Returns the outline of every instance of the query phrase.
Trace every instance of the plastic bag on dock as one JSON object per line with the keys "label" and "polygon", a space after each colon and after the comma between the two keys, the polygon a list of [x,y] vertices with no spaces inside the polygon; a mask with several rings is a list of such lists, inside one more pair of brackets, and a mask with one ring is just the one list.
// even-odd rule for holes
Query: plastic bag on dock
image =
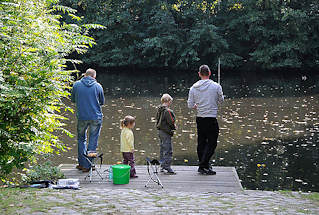
{"label": "plastic bag on dock", "polygon": [[79,179],[60,179],[58,180],[56,185],[51,185],[50,188],[57,189],[79,189],[80,187],[80,183]]}

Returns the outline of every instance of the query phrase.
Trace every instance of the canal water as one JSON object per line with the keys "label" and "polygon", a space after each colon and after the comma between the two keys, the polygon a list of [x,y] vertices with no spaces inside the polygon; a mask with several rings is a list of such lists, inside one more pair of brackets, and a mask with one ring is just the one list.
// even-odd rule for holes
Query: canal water
{"label": "canal water", "polygon": [[[220,133],[216,153],[212,159],[212,166],[235,166],[243,186],[248,189],[275,190],[287,189],[292,190],[319,191],[319,120],[318,116],[319,108],[319,86],[318,77],[298,76],[271,76],[263,75],[259,78],[256,74],[252,76],[238,76],[222,77],[221,82],[226,99],[219,111],[219,118]],[[177,74],[161,73],[147,73],[135,75],[129,73],[113,74],[98,74],[97,80],[101,83],[105,91],[106,103],[103,107],[104,120],[99,142],[98,150],[104,153],[104,164],[113,164],[121,161],[120,146],[120,120],[126,115],[136,116],[136,126],[134,130],[136,151],[135,155],[137,164],[145,164],[145,157],[159,158],[159,142],[155,125],[155,118],[156,108],[160,103],[160,98],[163,93],[169,93],[174,99],[172,107],[176,115],[178,128],[173,138],[173,165],[197,165],[196,147],[197,143],[195,112],[187,108],[187,97],[189,88],[198,78],[196,72]],[[76,163],[77,154],[76,131],[76,121],[75,114],[64,113],[69,119],[66,127],[76,136],[72,138],[61,135],[62,140],[70,149],[52,158],[56,164],[65,163]],[[65,101],[68,105],[75,107],[69,101]]]}

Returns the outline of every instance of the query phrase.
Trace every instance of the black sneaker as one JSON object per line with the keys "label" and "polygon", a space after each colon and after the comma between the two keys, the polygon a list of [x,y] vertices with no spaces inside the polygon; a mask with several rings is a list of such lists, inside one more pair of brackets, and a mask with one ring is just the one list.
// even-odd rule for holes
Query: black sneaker
{"label": "black sneaker", "polygon": [[164,174],[171,175],[176,175],[176,172],[172,171],[168,171]]}
{"label": "black sneaker", "polygon": [[208,169],[203,168],[199,167],[198,170],[199,173],[205,175],[209,174],[208,173]]}
{"label": "black sneaker", "polygon": [[216,175],[216,172],[211,169],[213,168],[209,168],[207,172],[208,175]]}
{"label": "black sneaker", "polygon": [[162,168],[164,169],[168,172],[165,173],[171,175],[176,175],[176,171],[175,173],[170,167],[168,168]]}
{"label": "black sneaker", "polygon": [[201,174],[208,175],[216,175],[216,172],[211,169],[213,168],[200,168],[202,167],[198,168],[198,172]]}

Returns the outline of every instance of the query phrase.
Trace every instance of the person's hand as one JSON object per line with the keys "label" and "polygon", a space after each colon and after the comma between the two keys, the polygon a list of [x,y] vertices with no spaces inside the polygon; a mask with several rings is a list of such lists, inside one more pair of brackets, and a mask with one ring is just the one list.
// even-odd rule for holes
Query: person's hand
{"label": "person's hand", "polygon": [[134,153],[135,150],[133,149],[132,148],[131,153]]}
{"label": "person's hand", "polygon": [[198,106],[196,103],[193,108],[193,109],[197,110]]}

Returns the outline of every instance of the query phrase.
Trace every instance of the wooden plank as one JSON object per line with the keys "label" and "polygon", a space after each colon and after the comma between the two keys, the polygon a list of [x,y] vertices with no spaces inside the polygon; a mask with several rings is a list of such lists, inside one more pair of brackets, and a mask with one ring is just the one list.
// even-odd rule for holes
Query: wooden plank
{"label": "wooden plank", "polygon": [[242,192],[244,191],[240,190],[236,187],[230,187],[216,186],[212,188],[203,187],[199,187],[187,185],[178,186],[174,185],[165,185],[164,183],[164,187],[163,189],[160,187],[154,184],[150,184],[150,186],[146,188],[145,189],[144,184],[139,185],[141,186],[124,185],[114,185],[100,184],[94,183],[96,184],[90,183],[92,184],[86,184],[81,186],[85,186],[87,188],[91,188],[108,189],[123,189],[138,190],[151,191],[149,192],[156,191],[154,192],[165,191],[183,192],[202,193],[233,193]]}
{"label": "wooden plank", "polygon": [[[169,175],[162,173],[158,173],[158,175],[164,178],[168,178],[167,179],[171,178],[176,179],[174,178],[192,177],[197,178],[199,177],[205,179],[210,179],[219,178],[217,179],[223,178],[226,180],[230,179],[228,178],[233,178],[234,180],[238,180],[234,177],[234,173],[232,172],[218,172],[217,170],[217,175],[212,176],[206,175],[200,175],[199,173],[190,171],[191,172],[182,172],[176,171],[176,175]],[[68,175],[74,175],[78,176],[85,175],[87,174],[76,170],[68,170],[64,169],[63,171]],[[143,173],[141,170],[137,170],[137,175],[140,177],[144,176],[148,176],[148,174],[145,169]],[[107,173],[104,173],[102,170],[101,174],[107,175]]]}
{"label": "wooden plank", "polygon": [[[197,171],[198,167],[199,166],[172,166],[172,169],[180,171]],[[220,172],[224,172],[233,171],[231,170],[235,167],[227,167],[215,166],[217,167],[213,167],[213,169],[218,171]],[[63,169],[74,169],[76,165],[74,164],[62,164],[58,166]],[[145,165],[137,165],[136,167],[137,171],[138,169],[142,169],[143,170],[147,168],[147,166]],[[102,169],[108,169],[110,165],[102,165]],[[99,165],[95,165],[99,168],[101,166]]]}
{"label": "wooden plank", "polygon": [[243,188],[238,175],[236,170],[233,166],[233,172],[236,182],[237,185],[239,185],[241,190],[243,190]]}
{"label": "wooden plank", "polygon": [[[225,183],[237,184],[238,181],[233,178],[225,179],[218,178],[213,176],[203,176],[187,177],[181,178],[172,176],[164,177],[161,175],[159,175],[160,180],[167,182],[180,183],[195,183],[193,184],[200,183],[211,184],[215,183],[220,183],[227,184]],[[149,177],[147,176],[139,176],[139,178],[138,179],[134,179],[134,182],[137,182],[143,180],[143,181],[148,180]],[[77,175],[67,175],[66,173],[67,178],[79,178],[80,180],[84,180],[85,175],[80,177]],[[107,181],[107,175],[103,175],[101,176],[105,179],[101,180],[99,176],[95,175],[94,174],[93,178],[98,180],[98,181],[102,180]]]}
{"label": "wooden plank", "polygon": [[[197,173],[198,166],[171,166],[178,173],[175,175],[166,175],[162,173],[157,173],[166,190],[190,192],[241,192],[243,189],[236,171],[234,167],[212,167],[217,173],[215,176],[201,175]],[[63,164],[59,166],[66,176],[68,178],[79,178],[80,182],[83,187],[92,187],[97,186],[103,188],[108,188],[115,189],[120,188],[127,189],[149,189],[144,186],[149,178],[146,165],[140,165],[135,167],[139,178],[135,179],[131,179],[129,184],[125,185],[115,185],[107,180],[108,176],[107,171],[109,169],[109,165],[102,165],[101,169],[97,166],[102,175],[103,179],[102,181],[95,171],[91,183],[87,180],[83,180],[89,173],[83,173],[75,168],[76,164]],[[161,189],[159,186],[152,182],[151,181],[150,186],[156,189]]]}

